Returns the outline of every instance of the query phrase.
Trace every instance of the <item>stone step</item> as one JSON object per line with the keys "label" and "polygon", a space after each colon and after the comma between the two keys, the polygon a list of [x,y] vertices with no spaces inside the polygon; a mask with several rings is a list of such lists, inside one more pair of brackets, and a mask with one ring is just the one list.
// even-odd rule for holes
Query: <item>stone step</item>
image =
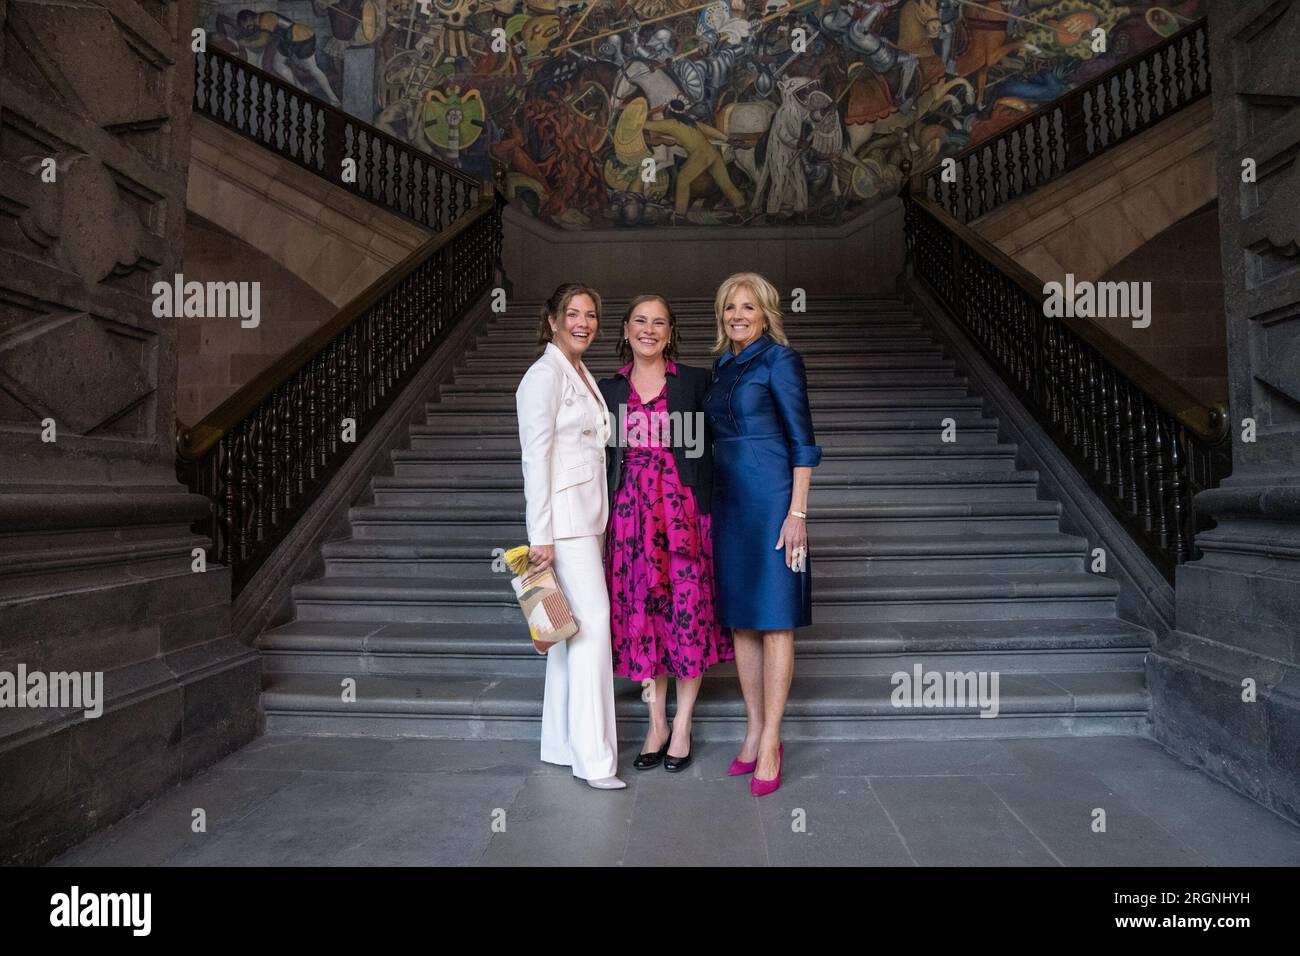
{"label": "stone step", "polygon": [[[932,575],[977,571],[1084,572],[1087,540],[1058,532],[1014,535],[821,535],[812,540],[817,579],[843,575],[899,574]],[[461,539],[349,539],[327,543],[322,549],[326,576],[450,577],[486,581],[505,571],[499,559],[504,548],[473,537]]]}
{"label": "stone step", "polygon": [[[874,336],[870,338],[843,337],[802,341],[796,346],[807,362],[815,357],[833,355],[872,355],[915,354],[930,352],[941,353],[942,347],[923,330],[913,334],[890,337]],[[533,361],[540,351],[531,338],[526,341],[499,338],[479,338],[471,350],[465,353],[465,359],[492,359]],[[710,367],[716,355],[711,351],[713,342],[712,338],[683,342],[679,360],[690,364]],[[602,336],[583,359],[588,364],[598,358],[614,356],[613,336],[608,343]]]}
{"label": "stone step", "polygon": [[[1058,530],[1060,507],[1058,501],[979,501],[975,502],[826,505],[809,514],[810,531],[815,537],[818,532],[925,534],[1001,534],[1046,533]],[[369,539],[411,538],[419,535],[437,541],[473,535],[491,547],[511,547],[526,540],[522,507],[513,515],[493,506],[466,506],[441,513],[427,507],[386,507],[363,505],[350,508],[349,516],[355,537]]]}
{"label": "stone step", "polygon": [[[1146,731],[1148,700],[1141,671],[1121,670],[1091,674],[1049,672],[999,675],[997,716],[981,718],[978,706],[897,708],[894,703],[896,685],[889,675],[846,677],[801,674],[796,670],[783,722],[783,738],[788,741],[1053,736],[1076,734],[1139,734]],[[308,734],[360,733],[387,736],[463,737],[498,739],[536,739],[539,732],[543,676],[512,677],[486,676],[445,677],[356,675],[356,701],[343,702],[340,675],[270,673],[265,678],[262,698],[269,732]],[[737,679],[719,676],[702,691],[694,713],[693,730],[697,742],[736,741],[744,734],[744,709]],[[619,737],[626,740],[644,732],[645,708],[637,683],[617,678],[615,687]]]}
{"label": "stone step", "polygon": [[[822,481],[859,476],[871,480],[896,476],[940,470],[943,481],[962,480],[969,484],[990,475],[1006,474],[1015,470],[1014,446],[996,445],[889,447],[841,447],[833,444],[823,447],[822,463],[813,475],[824,469]],[[517,451],[492,450],[470,451],[449,448],[440,450],[398,449],[391,453],[394,474],[409,477],[442,474],[451,478],[513,476],[522,474]]]}
{"label": "stone step", "polygon": [[[930,471],[909,475],[836,475],[813,470],[811,503],[814,510],[824,506],[869,503],[1021,501],[1037,499],[1037,472],[1000,469],[965,473]],[[441,466],[400,463],[392,476],[378,476],[372,480],[373,504],[388,506],[441,506],[457,503],[493,505],[518,513],[523,511],[523,485],[521,471],[495,476],[449,476]]]}
{"label": "stone step", "polygon": [[[1015,457],[1004,448],[985,454],[971,450],[953,451],[951,446],[945,446],[934,454],[921,455],[909,450],[876,449],[875,457],[870,460],[838,458],[839,452],[834,446],[824,452],[823,464],[813,472],[814,486],[840,486],[854,477],[896,485],[904,483],[906,476],[924,473],[933,484],[984,484],[1015,472]],[[521,475],[518,456],[488,451],[460,460],[426,451],[393,450],[393,474],[402,477],[444,477],[450,481],[485,479],[512,480]]]}
{"label": "stone step", "polygon": [[[800,313],[784,313],[782,319],[784,330],[791,336],[796,329],[859,328],[874,325],[884,325],[920,320],[915,312],[907,306],[894,305],[887,308],[858,310],[836,309],[825,309]],[[491,329],[506,329],[522,332],[534,331],[540,322],[540,307],[537,313],[504,314],[490,319],[487,327]],[[707,310],[676,310],[678,328],[716,329],[716,317],[711,307]],[[625,310],[602,310],[603,320],[607,327],[621,325]]]}
{"label": "stone step", "polygon": [[1112,616],[1118,587],[1112,579],[1085,573],[1002,571],[977,571],[939,575],[892,574],[862,575],[843,574],[829,575],[819,574],[814,563],[814,597],[820,621],[833,622],[922,621],[1006,619],[1009,615],[1019,619]]}
{"label": "stone step", "polygon": [[[959,436],[965,429],[981,430],[997,429],[997,419],[985,417],[978,408],[966,406],[923,411],[909,408],[869,410],[817,410],[813,421],[819,439],[826,431],[894,429],[939,429],[946,418],[952,418],[956,424]],[[518,436],[517,415],[513,407],[490,412],[448,410],[446,403],[429,403],[425,424],[414,426],[413,434],[448,436]]]}
{"label": "stone step", "polygon": [[[943,443],[941,426],[936,421],[928,423],[922,428],[816,428],[817,443],[825,452],[832,449],[872,446],[877,448],[920,449]],[[412,426],[410,444],[412,449],[455,454],[474,452],[509,452],[518,460],[520,448],[518,435],[475,435],[445,434],[432,426]],[[960,441],[946,444],[966,448],[983,448],[999,444],[996,426],[973,425],[956,431]],[[694,447],[702,453],[703,421],[690,424],[691,431],[680,437],[684,447],[691,448],[687,436],[696,443]]]}
{"label": "stone step", "polygon": [[[825,288],[815,293],[809,288],[803,311],[793,311],[789,301],[782,302],[779,309],[785,319],[790,320],[828,315],[856,317],[898,312],[915,313],[916,307],[902,296],[858,297],[827,294],[830,290]],[[715,315],[715,301],[712,297],[692,300],[673,297],[670,303],[679,320],[694,317],[706,317],[712,319]],[[493,319],[526,319],[539,317],[542,312],[542,301],[526,302],[512,299],[503,313],[493,313]],[[622,318],[632,298],[603,299],[601,316]]]}
{"label": "stone step", "polygon": [[[822,389],[813,384],[809,387],[809,402],[815,416],[823,410],[912,409],[932,408],[949,409],[965,408],[980,409],[984,403],[980,397],[969,395],[966,385],[955,383],[919,387],[892,385],[866,387]],[[515,414],[516,407],[514,393],[503,388],[495,391],[448,391],[445,387],[440,390],[442,400],[425,404],[430,409],[442,409],[456,413],[476,411]]]}
{"label": "stone step", "polygon": [[[926,342],[932,342],[931,332],[918,317],[899,314],[868,322],[828,321],[810,323],[788,324],[785,329],[789,343],[798,350],[815,342],[872,342],[880,338],[915,337]],[[488,324],[478,336],[479,343],[507,343],[536,345],[536,322],[509,324],[496,323]],[[711,319],[707,321],[685,321],[678,324],[679,340],[687,346],[711,349],[716,339],[716,326]],[[613,349],[621,329],[616,321],[606,325],[591,347],[599,352]]]}
{"label": "stone step", "polygon": [[1009,535],[925,534],[894,535],[886,534],[828,534],[815,537],[811,542],[817,580],[879,575],[887,576],[912,575],[918,580],[974,572],[1007,573],[1011,574],[1055,572],[1078,574],[1086,571],[1087,539],[1058,532]]}
{"label": "stone step", "polygon": [[[1016,469],[1017,446],[999,441],[999,424],[937,344],[924,320],[899,300],[814,299],[808,313],[787,317],[787,329],[809,368],[809,396],[824,461],[813,473],[810,519],[815,624],[796,634],[797,669],[783,734],[792,740],[1145,732],[1148,720],[1143,670],[1151,632],[1116,617],[1116,581],[1086,572],[1089,541],[1060,530],[1061,504],[1038,499],[1038,473]],[[515,303],[508,315],[492,320],[410,434],[410,447],[392,452],[392,474],[373,478],[369,495],[349,510],[352,537],[322,546],[325,577],[295,586],[296,620],[262,634],[268,731],[533,739],[537,738],[545,660],[534,653],[499,556],[502,549],[525,541],[514,389],[536,352],[536,303]],[[998,673],[1001,719],[980,718],[973,710],[895,708],[891,676],[919,665],[923,670]],[[736,740],[743,730],[743,708],[732,662],[708,672],[697,711],[696,740]],[[686,363],[711,366],[715,326],[710,298],[677,302]],[[595,375],[612,374],[619,303],[606,302],[606,332],[586,361]],[[642,733],[645,710],[636,684],[618,678],[620,734]],[[340,692],[343,675],[358,679],[359,700],[344,705]],[[945,418],[956,421],[956,443],[940,441]]]}
{"label": "stone step", "polygon": [[[801,313],[782,313],[783,328],[789,335],[793,329],[812,328],[864,328],[873,326],[923,321],[920,314],[905,304],[885,309],[861,311],[841,309],[826,309]],[[536,330],[540,320],[540,311],[535,314],[526,314],[494,316],[485,324],[486,328],[526,331]],[[706,310],[676,310],[677,328],[691,327],[716,331],[716,318],[711,307]],[[621,327],[625,311],[619,308],[618,312],[603,309],[601,320],[605,328]]]}
{"label": "stone step", "polygon": [[[843,294],[821,289],[805,288],[807,309],[809,313],[829,310],[853,313],[862,313],[911,307],[901,295],[883,294],[864,296],[853,294]],[[675,312],[682,314],[691,312],[713,314],[715,298],[711,295],[673,297],[669,300]],[[503,316],[538,316],[545,301],[540,298],[511,298]],[[616,310],[621,315],[634,296],[602,297],[603,309],[608,315]],[[784,300],[780,304],[783,311],[788,311],[791,302]]]}
{"label": "stone step", "polygon": [[[1020,618],[1110,616],[1118,589],[1113,580],[1085,573],[1027,572],[978,572],[942,575],[880,574],[821,574],[814,560],[814,597],[819,621],[833,622],[984,620],[1013,616]],[[293,593],[299,620],[510,623],[519,613],[506,574],[470,578],[446,577],[326,577],[294,586]]]}
{"label": "stone step", "polygon": [[[920,463],[927,468],[935,461],[952,470],[978,468],[984,463],[999,461],[1013,463],[1017,452],[1017,445],[1004,443],[943,442],[938,441],[897,448],[871,443],[859,439],[823,447],[822,465],[829,473],[838,474],[848,468],[854,473],[868,474],[912,470]],[[519,447],[475,448],[472,440],[459,446],[429,450],[418,446],[407,449],[395,449],[392,454],[394,462],[433,462],[445,464],[460,462],[504,468],[510,464],[519,465]]]}
{"label": "stone step", "polygon": [[[1003,673],[1031,673],[1045,669],[1081,673],[1140,669],[1151,644],[1150,631],[1116,618],[993,621],[898,622],[870,624],[815,624],[799,631],[796,640],[796,675],[889,675],[921,663],[926,670],[985,670]],[[515,623],[443,625],[374,622],[296,621],[266,631],[259,642],[267,673],[386,674],[525,676],[544,672],[545,659],[536,654],[521,619]],[[710,669],[705,682],[734,674],[734,666],[725,662]]]}
{"label": "stone step", "polygon": [[[950,368],[919,368],[915,369],[870,369],[839,371],[820,371],[809,382],[810,401],[815,401],[816,394],[835,388],[853,389],[886,386],[905,388],[920,386],[954,387],[967,385],[966,379]],[[483,372],[455,372],[453,383],[441,386],[440,392],[444,395],[492,392],[514,395],[522,375],[516,376]]]}
{"label": "stone step", "polygon": [[822,465],[829,476],[846,473],[870,475],[891,474],[941,468],[953,473],[968,473],[988,470],[999,461],[1008,469],[1013,469],[1018,446],[1006,443],[988,444],[934,442],[929,444],[895,448],[879,445],[846,443],[823,447]]}
{"label": "stone step", "polygon": [[[804,364],[810,378],[819,376],[822,371],[885,370],[900,370],[951,371],[956,367],[954,361],[943,358],[939,349],[935,348],[894,353],[877,353],[871,352],[804,355]],[[481,356],[470,353],[457,363],[455,373],[458,381],[462,376],[489,374],[500,376],[513,375],[520,379],[534,361],[535,356],[500,356],[490,352]],[[590,371],[612,374],[621,366],[616,356],[603,354],[584,361]],[[708,369],[712,364],[712,356],[707,354],[693,355],[688,353],[681,360],[687,364]]]}
{"label": "stone step", "polygon": [[[959,374],[953,362],[935,354],[884,355],[854,354],[848,352],[839,356],[821,356],[805,363],[810,385],[830,386],[844,383],[841,379],[850,374],[913,372],[943,373],[952,378]],[[512,392],[532,364],[532,358],[504,359],[489,356],[479,359],[467,359],[457,363],[453,373],[455,382],[473,381],[486,377],[493,377],[510,384]],[[596,381],[616,375],[624,363],[612,355],[600,355],[583,360],[587,369]],[[710,355],[688,356],[680,357],[681,364],[708,372],[712,368],[714,357]],[[820,380],[826,375],[836,376],[825,382]],[[870,385],[874,378],[863,380]]]}

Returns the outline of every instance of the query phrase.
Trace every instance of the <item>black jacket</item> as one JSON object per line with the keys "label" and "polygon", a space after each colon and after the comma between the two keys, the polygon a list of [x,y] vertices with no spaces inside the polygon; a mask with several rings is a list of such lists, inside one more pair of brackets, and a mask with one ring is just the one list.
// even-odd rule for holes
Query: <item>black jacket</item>
{"label": "black jacket", "polygon": [[[704,411],[704,394],[710,383],[710,370],[676,362],[676,374],[666,375],[666,396],[668,412],[692,417],[693,438],[700,443],[701,454],[697,457],[688,457],[687,448],[677,441],[672,449],[678,475],[682,482],[691,487],[700,513],[706,514],[710,511],[712,467],[712,436]],[[610,453],[606,455],[607,478],[611,508],[623,479],[623,449],[620,410],[628,401],[631,385],[623,375],[617,374],[599,380],[598,386],[609,408],[612,420]]]}

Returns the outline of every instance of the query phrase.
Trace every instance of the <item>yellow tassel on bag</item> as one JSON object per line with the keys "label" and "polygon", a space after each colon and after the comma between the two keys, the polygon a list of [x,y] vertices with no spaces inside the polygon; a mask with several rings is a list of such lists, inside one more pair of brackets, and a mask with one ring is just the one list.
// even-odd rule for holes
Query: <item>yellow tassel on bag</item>
{"label": "yellow tassel on bag", "polygon": [[511,572],[517,575],[523,575],[527,570],[530,545],[522,545],[507,550],[504,555],[504,561]]}
{"label": "yellow tassel on bag", "polygon": [[508,568],[515,575],[511,583],[530,631],[530,635],[538,653],[545,654],[553,644],[577,634],[578,626],[552,571],[548,569],[528,576],[530,546],[522,545],[505,551],[503,558]]}

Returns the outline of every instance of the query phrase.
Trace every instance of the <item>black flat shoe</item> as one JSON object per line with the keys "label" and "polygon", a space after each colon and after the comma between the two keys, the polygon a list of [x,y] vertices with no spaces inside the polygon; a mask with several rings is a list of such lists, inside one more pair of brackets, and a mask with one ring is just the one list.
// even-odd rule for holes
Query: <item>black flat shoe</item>
{"label": "black flat shoe", "polygon": [[645,752],[638,755],[634,760],[633,765],[634,769],[641,770],[647,770],[659,765],[665,758],[669,744],[667,741],[657,752]]}
{"label": "black flat shoe", "polygon": [[680,772],[691,764],[693,753],[693,736],[687,740],[690,751],[685,756],[677,757],[666,754],[667,747],[664,748],[665,752],[663,763],[664,763],[664,769],[668,772]]}

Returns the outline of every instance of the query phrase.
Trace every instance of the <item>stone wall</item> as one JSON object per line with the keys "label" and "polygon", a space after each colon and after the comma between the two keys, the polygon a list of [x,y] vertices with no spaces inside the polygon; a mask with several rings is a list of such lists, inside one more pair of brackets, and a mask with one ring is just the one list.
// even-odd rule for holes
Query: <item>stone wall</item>
{"label": "stone wall", "polygon": [[836,226],[746,227],[742,230],[683,226],[659,229],[560,230],[507,208],[505,215],[504,264],[516,298],[545,299],[561,281],[584,280],[606,296],[623,297],[652,292],[671,297],[711,297],[722,279],[737,271],[759,271],[784,292],[802,286],[813,297],[819,291],[848,295],[893,294],[905,260],[902,202],[896,198],[878,204],[850,221]]}
{"label": "stone wall", "polygon": [[[1300,525],[1300,261],[1295,252],[1300,239],[1300,122],[1300,73],[1275,69],[1272,64],[1293,63],[1300,36],[1296,5],[1263,0],[1212,4],[1210,24],[1221,247],[1228,337],[1233,473],[1219,488],[1197,494],[1193,505],[1216,524],[1195,539],[1203,557],[1178,568],[1176,631],[1156,645],[1147,660],[1154,736],[1177,754],[1293,820],[1300,821]],[[1256,177],[1242,176],[1245,160],[1253,161]]]}
{"label": "stone wall", "polygon": [[1104,330],[1207,403],[1227,400],[1227,349],[1216,201],[1214,105],[1207,97],[1072,172],[976,220],[972,228],[1044,282],[1063,282],[1069,273],[1078,281],[1129,281],[1152,282],[1152,322],[1148,328],[1136,328],[1126,319],[1096,319]]}
{"label": "stone wall", "polygon": [[1208,404],[1228,401],[1228,366],[1223,277],[1220,257],[1217,203],[1212,203],[1169,228],[1118,262],[1101,277],[1103,281],[1150,281],[1156,310],[1149,328],[1136,329],[1126,320],[1101,320],[1107,332],[1175,380],[1200,400]]}
{"label": "stone wall", "polygon": [[0,673],[87,674],[90,687],[102,681],[98,708],[45,700],[38,706],[0,708],[0,864],[41,862],[247,742],[259,731],[260,662],[255,652],[231,639],[229,572],[195,564],[206,543],[190,526],[209,512],[209,502],[176,483],[174,439],[177,331],[173,320],[154,315],[152,287],[181,269],[193,78],[190,34],[197,12],[194,0],[167,3],[113,2],[0,4],[0,360],[0,527]]}
{"label": "stone wall", "polygon": [[352,194],[210,120],[195,115],[188,183],[183,274],[187,282],[260,282],[261,321],[256,328],[244,328],[233,318],[183,318],[178,321],[177,419],[186,424],[194,424],[390,270],[431,236],[424,228]]}
{"label": "stone wall", "polygon": [[177,420],[191,426],[336,313],[336,307],[315,288],[255,248],[195,214],[189,214],[186,225],[184,272],[187,281],[251,281],[260,283],[260,321],[256,328],[244,328],[236,317],[182,318],[178,320]]}
{"label": "stone wall", "polygon": [[975,220],[972,228],[1045,282],[1062,280],[1068,271],[1081,280],[1097,280],[1135,250],[1216,198],[1214,107],[1208,97],[1062,177]]}
{"label": "stone wall", "polygon": [[429,238],[427,230],[343,189],[210,120],[195,115],[187,198],[188,210],[243,241],[302,280],[336,307],[342,307]]}

